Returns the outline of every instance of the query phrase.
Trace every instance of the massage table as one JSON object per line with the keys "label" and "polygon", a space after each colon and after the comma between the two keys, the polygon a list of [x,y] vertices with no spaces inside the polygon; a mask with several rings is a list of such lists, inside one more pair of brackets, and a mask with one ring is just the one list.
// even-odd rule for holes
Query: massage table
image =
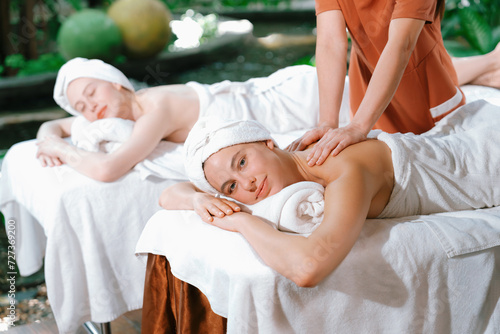
{"label": "massage table", "polygon": [[[390,219],[371,219],[367,221],[355,246],[338,268],[315,288],[302,288],[265,265],[245,239],[240,234],[228,232],[202,222],[193,212],[160,210],[149,219],[136,247],[136,253],[148,259],[144,295],[142,333],[396,333],[500,333],[500,207],[493,208]],[[500,105],[500,91],[483,87],[469,86],[462,88],[469,101],[485,98],[490,103]]]}
{"label": "massage table", "polygon": [[84,322],[108,323],[125,313],[142,307],[146,261],[134,255],[135,246],[146,222],[160,208],[158,201],[161,191],[175,182],[180,182],[178,178],[163,178],[153,175],[145,176],[144,171],[134,170],[114,182],[107,183],[96,181],[78,173],[66,165],[50,168],[43,168],[35,157],[37,149],[35,139],[16,144],[11,147],[3,160],[0,181],[0,209],[6,220],[15,221],[15,250],[19,276],[28,276],[38,271],[44,263],[45,279],[49,301],[60,333],[75,333]]}

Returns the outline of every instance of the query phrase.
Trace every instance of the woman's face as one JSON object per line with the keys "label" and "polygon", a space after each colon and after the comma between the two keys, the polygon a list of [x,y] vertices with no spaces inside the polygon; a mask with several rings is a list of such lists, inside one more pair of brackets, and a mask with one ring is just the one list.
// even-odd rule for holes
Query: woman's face
{"label": "woman's face", "polygon": [[205,162],[204,167],[204,171],[208,181],[212,186],[222,194],[245,204],[254,204],[282,190],[286,186],[285,177],[279,158],[275,153],[273,140],[267,140],[269,141],[235,145],[225,148],[210,156]]}
{"label": "woman's face", "polygon": [[131,113],[131,109],[127,102],[124,92],[127,90],[120,85],[103,80],[91,78],[79,78],[72,81],[69,85],[67,91],[67,97],[72,107],[83,115],[88,120],[92,122],[99,119],[115,117],[130,119]]}

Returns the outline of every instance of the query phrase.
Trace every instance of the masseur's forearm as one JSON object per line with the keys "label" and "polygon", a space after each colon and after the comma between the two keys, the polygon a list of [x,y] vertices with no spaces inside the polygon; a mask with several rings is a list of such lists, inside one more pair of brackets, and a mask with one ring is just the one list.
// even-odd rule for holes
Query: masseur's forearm
{"label": "masseur's forearm", "polygon": [[319,125],[322,126],[338,127],[340,107],[341,105],[346,73],[346,63],[348,46],[344,20],[341,11],[328,11],[318,15],[318,32],[316,52],[316,63],[318,80],[319,96]]}
{"label": "masseur's forearm", "polygon": [[[346,70],[345,62],[331,61],[323,54],[327,52],[326,50],[320,51],[319,50],[315,53],[318,54],[316,64],[318,73],[319,95],[320,106],[319,111],[319,121],[318,125],[323,126],[328,126],[333,128],[337,128],[339,124],[339,115],[343,92]],[[342,59],[342,55],[338,58]]]}
{"label": "masseur's forearm", "polygon": [[424,22],[419,20],[407,19],[397,19],[392,21],[389,31],[389,40],[380,57],[368,86],[366,93],[352,121],[352,123],[360,129],[366,134],[371,130],[391,101],[398,87],[416,43]]}

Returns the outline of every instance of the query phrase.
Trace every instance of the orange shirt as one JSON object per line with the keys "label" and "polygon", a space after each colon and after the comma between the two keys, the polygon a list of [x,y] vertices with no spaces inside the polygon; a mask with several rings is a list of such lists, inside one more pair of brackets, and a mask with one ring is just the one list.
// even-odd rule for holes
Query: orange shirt
{"label": "orange shirt", "polygon": [[412,18],[426,21],[397,90],[391,102],[377,122],[375,127],[388,132],[405,132],[422,133],[433,127],[436,121],[465,103],[465,98],[458,86],[458,79],[450,57],[443,44],[439,17],[435,19],[436,0],[323,0],[316,0],[316,14],[331,10],[342,10],[352,42],[349,69],[349,88],[351,112],[355,112],[361,103],[378,60],[387,42],[390,20],[398,18]]}

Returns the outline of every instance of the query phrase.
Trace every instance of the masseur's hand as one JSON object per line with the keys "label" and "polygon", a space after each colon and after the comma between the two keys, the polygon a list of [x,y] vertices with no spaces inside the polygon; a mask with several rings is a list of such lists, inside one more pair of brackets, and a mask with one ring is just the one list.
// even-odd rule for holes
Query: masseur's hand
{"label": "masseur's hand", "polygon": [[312,147],[311,151],[307,157],[308,165],[311,166],[323,164],[330,154],[334,156],[338,155],[342,150],[351,145],[363,141],[367,139],[367,134],[359,127],[353,123],[341,128],[328,128],[324,127],[312,130],[305,134],[302,138],[306,139],[315,138],[313,133],[307,138],[308,133],[316,131],[316,134],[323,133],[316,146]]}
{"label": "masseur's hand", "polygon": [[39,161],[43,167],[50,166],[50,167],[59,166],[63,164],[62,160],[60,158],[62,150],[65,145],[70,145],[61,138],[57,136],[47,136],[37,142],[38,149],[36,156]]}
{"label": "masseur's hand", "polygon": [[316,142],[322,138],[328,131],[334,129],[334,128],[327,126],[321,126],[314,129],[307,131],[304,135],[297,139],[287,146],[286,150],[290,152],[297,151],[301,151],[306,149],[310,145]]}
{"label": "masseur's hand", "polygon": [[201,217],[203,221],[208,223],[212,223],[215,217],[221,218],[232,214],[241,210],[241,208],[234,202],[230,200],[223,198],[218,198],[206,193],[197,192],[193,197],[193,207],[195,212]]}
{"label": "masseur's hand", "polygon": [[330,154],[334,156],[338,155],[342,150],[351,145],[363,141],[367,139],[367,134],[353,123],[351,123],[344,127],[333,129],[329,129],[312,149],[307,157],[308,165],[311,166],[323,164]]}

